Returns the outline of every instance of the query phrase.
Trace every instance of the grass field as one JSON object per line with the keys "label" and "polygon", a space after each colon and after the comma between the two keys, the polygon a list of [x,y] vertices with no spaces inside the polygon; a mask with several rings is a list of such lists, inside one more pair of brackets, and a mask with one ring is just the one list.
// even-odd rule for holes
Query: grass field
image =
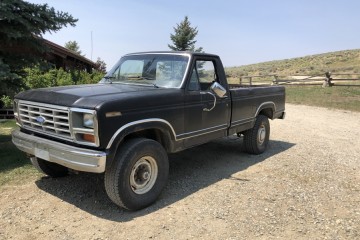
{"label": "grass field", "polygon": [[32,176],[36,176],[40,175],[32,166],[29,161],[25,154],[20,151],[12,144],[11,139],[11,131],[17,127],[14,120],[9,120],[0,122],[0,187],[7,183],[14,183],[14,184],[28,180]]}
{"label": "grass field", "polygon": [[286,102],[289,103],[323,107],[336,109],[340,109],[360,112],[360,87],[328,87],[324,88],[320,86],[286,86]]}

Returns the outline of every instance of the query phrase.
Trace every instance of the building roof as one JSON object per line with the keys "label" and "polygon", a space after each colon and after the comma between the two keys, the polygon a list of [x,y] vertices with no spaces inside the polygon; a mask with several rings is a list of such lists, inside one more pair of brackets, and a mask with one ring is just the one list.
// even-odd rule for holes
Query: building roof
{"label": "building roof", "polygon": [[62,67],[66,69],[71,68],[75,68],[77,69],[81,68],[85,68],[90,73],[92,69],[97,68],[97,67],[96,63],[85,57],[80,55],[73,51],[59,45],[48,40],[44,39],[43,40],[46,46],[50,48],[51,52],[47,54],[46,58],[49,62],[53,63],[58,67]]}

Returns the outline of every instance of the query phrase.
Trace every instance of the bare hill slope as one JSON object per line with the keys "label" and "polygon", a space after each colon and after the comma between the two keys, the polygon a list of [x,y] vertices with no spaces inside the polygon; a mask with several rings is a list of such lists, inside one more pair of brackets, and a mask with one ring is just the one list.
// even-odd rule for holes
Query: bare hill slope
{"label": "bare hill slope", "polygon": [[360,73],[360,49],[356,49],[352,50],[347,50],[307,56],[296,58],[272,61],[236,67],[232,67],[226,68],[226,73],[231,76],[236,76],[267,75],[271,74],[282,75],[321,75],[325,72],[329,71],[335,73]]}

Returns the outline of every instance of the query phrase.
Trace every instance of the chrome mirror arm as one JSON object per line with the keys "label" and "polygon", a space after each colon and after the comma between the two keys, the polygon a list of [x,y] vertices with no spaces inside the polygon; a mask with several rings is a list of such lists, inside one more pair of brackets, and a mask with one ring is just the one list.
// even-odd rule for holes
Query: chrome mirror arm
{"label": "chrome mirror arm", "polygon": [[203,111],[207,111],[208,112],[214,109],[216,105],[216,100],[217,102],[216,97],[213,93],[209,92],[200,92],[200,94],[209,94],[214,98],[214,102],[212,107],[210,109],[208,108],[203,108]]}

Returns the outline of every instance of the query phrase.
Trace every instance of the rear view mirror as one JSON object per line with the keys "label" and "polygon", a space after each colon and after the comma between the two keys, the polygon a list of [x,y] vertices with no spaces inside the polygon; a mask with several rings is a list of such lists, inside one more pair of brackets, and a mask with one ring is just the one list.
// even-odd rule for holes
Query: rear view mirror
{"label": "rear view mirror", "polygon": [[225,94],[226,94],[226,90],[223,86],[216,82],[214,82],[211,86],[210,88],[217,96],[221,98],[226,97]]}

